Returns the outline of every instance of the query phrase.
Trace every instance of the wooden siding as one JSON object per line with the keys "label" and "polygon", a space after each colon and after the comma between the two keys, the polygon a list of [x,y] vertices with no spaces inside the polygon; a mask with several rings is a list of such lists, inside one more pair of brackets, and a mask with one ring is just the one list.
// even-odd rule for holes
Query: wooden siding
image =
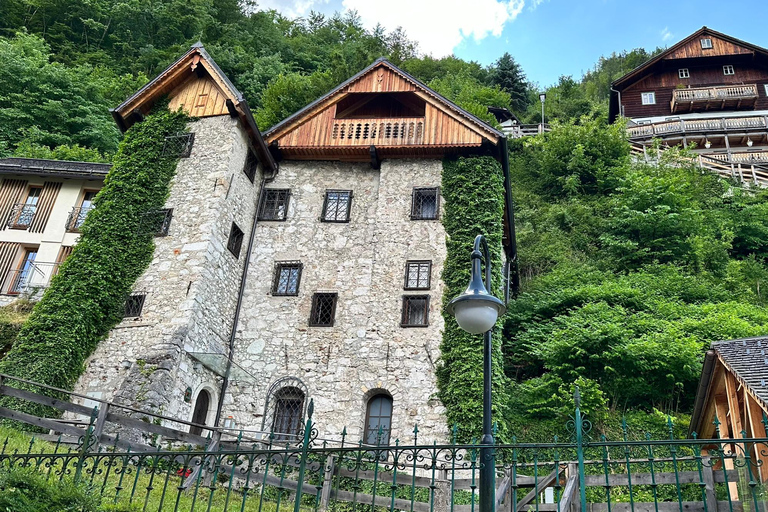
{"label": "wooden siding", "polygon": [[21,248],[21,244],[12,242],[0,242],[0,283],[2,286],[0,291],[6,291],[10,272],[15,269],[19,256],[19,252]]}
{"label": "wooden siding", "polygon": [[14,204],[19,202],[22,194],[26,191],[28,181],[24,180],[10,179],[4,179],[0,187],[0,222],[2,222],[2,229],[4,229],[8,221],[10,211]]}
{"label": "wooden siding", "polygon": [[192,116],[197,117],[207,117],[228,114],[226,103],[227,97],[210,77],[203,78],[195,78],[187,82],[172,92],[170,95],[169,109],[176,110],[181,107]]}
{"label": "wooden siding", "polygon": [[353,93],[366,92],[397,92],[416,91],[415,85],[388,68],[381,66],[376,68],[369,73],[353,83],[349,85],[345,92]]}
{"label": "wooden siding", "polygon": [[45,182],[40,195],[33,219],[28,231],[35,233],[42,233],[45,229],[58,194],[62,186],[62,182]]}
{"label": "wooden siding", "polygon": [[[715,36],[711,35],[705,33],[694,38],[686,44],[672,51],[665,59],[677,59],[718,56],[723,55],[733,55],[750,54],[754,53],[752,50]],[[701,44],[701,39],[708,38],[712,40],[712,49],[702,49]]]}

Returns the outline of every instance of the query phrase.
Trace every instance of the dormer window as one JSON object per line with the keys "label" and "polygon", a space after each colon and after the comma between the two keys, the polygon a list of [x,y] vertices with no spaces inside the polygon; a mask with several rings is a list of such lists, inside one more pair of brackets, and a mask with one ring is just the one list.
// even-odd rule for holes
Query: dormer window
{"label": "dormer window", "polygon": [[701,39],[701,48],[704,49],[711,49],[714,47],[713,46],[711,38],[705,38]]}
{"label": "dormer window", "polygon": [[678,74],[679,78],[684,79],[686,79],[690,77],[689,70],[688,68],[682,68],[678,70]]}
{"label": "dormer window", "polygon": [[729,75],[734,75],[735,73],[733,65],[724,65],[723,68],[724,75],[728,76]]}

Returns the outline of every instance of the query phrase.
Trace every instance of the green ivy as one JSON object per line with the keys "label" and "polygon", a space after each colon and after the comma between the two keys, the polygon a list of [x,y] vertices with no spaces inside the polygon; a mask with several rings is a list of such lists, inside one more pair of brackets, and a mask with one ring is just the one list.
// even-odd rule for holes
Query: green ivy
{"label": "green ivy", "polygon": [[[149,265],[154,251],[153,234],[146,227],[147,213],[163,208],[176,167],[177,156],[163,153],[164,137],[184,131],[188,118],[183,112],[171,112],[163,105],[127,132],[114,159],[113,166],[94,202],[95,207],[83,222],[79,241],[22,328],[12,349],[0,363],[0,372],[65,389],[71,389],[84,370],[85,359],[95,350],[97,345],[121,319],[126,296],[130,293],[135,282]],[[3,396],[0,405],[36,415],[53,414],[53,409]]]}
{"label": "green ivy", "polygon": [[[459,425],[459,440],[469,441],[474,437],[480,438],[482,419],[482,365],[483,357],[482,336],[469,334],[460,329],[452,316],[445,311],[445,305],[466,288],[470,275],[470,255],[475,237],[479,234],[485,235],[490,249],[493,268],[493,287],[497,296],[501,296],[502,242],[504,210],[504,180],[500,165],[495,159],[486,156],[443,161],[442,192],[445,205],[443,221],[447,236],[447,255],[442,276],[445,286],[443,309],[445,325],[441,347],[441,363],[437,370],[439,396],[446,409],[449,425]],[[506,389],[507,382],[503,372],[501,345],[501,333],[498,329],[494,336],[493,353],[493,415],[499,420],[500,436],[504,438],[505,430],[502,420],[508,400]]]}

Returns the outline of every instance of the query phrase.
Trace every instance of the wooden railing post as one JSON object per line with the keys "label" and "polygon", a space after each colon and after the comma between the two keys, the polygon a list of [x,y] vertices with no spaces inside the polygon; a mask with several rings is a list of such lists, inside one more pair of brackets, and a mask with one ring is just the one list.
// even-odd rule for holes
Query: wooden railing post
{"label": "wooden railing post", "polygon": [[319,504],[319,511],[324,512],[326,511],[330,502],[332,492],[333,480],[336,469],[335,464],[335,455],[329,455],[326,459],[324,476]]}
{"label": "wooden railing post", "polygon": [[105,425],[110,405],[108,402],[100,403],[98,414],[92,435],[97,446],[101,441],[101,437],[104,430]]}

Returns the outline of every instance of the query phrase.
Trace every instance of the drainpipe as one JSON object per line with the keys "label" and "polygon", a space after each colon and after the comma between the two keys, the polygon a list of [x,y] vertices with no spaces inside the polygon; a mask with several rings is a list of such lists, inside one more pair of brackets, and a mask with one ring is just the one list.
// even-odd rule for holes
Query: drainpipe
{"label": "drainpipe", "polygon": [[621,92],[617,90],[612,87],[610,87],[610,91],[617,93],[618,99],[618,116],[620,117],[624,117],[623,115],[623,111],[621,99]]}
{"label": "drainpipe", "polygon": [[510,246],[509,265],[513,265],[511,286],[513,295],[516,296],[519,292],[520,283],[519,272],[519,266],[517,250],[515,225],[514,208],[511,189],[511,182],[509,166],[509,155],[507,137],[500,138],[499,148],[504,179],[506,212],[508,220],[508,238]]}
{"label": "drainpipe", "polygon": [[266,183],[273,181],[277,173],[277,169],[273,168],[271,175],[262,179],[260,184],[256,207],[243,268],[240,284],[229,340],[229,346],[226,370],[223,379],[218,400],[216,414],[213,426],[214,428],[218,427],[221,418],[225,395],[229,386],[231,370],[232,369],[237,328],[242,307],[243,299],[251,257],[255,239],[256,230],[258,223],[258,209],[261,204],[263,191]]}

